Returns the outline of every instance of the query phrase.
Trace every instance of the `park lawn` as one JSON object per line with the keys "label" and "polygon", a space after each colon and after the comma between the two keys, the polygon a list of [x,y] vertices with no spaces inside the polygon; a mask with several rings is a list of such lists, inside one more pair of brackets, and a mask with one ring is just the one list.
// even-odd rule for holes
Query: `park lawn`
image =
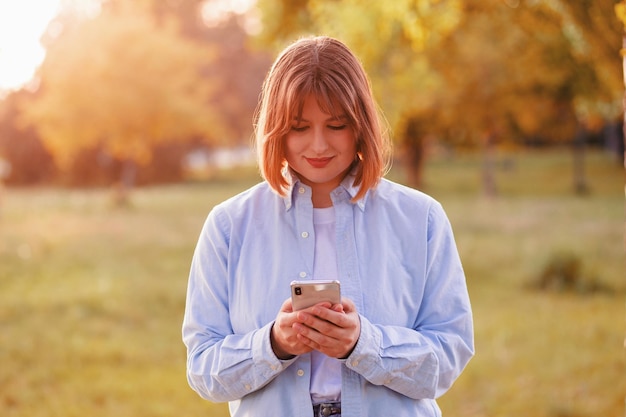
{"label": "park lawn", "polygon": [[[228,416],[227,407],[203,401],[187,385],[185,377],[185,353],[180,334],[189,263],[202,224],[212,205],[258,181],[253,170],[234,179],[219,177],[210,182],[136,189],[130,207],[114,208],[106,190],[7,189],[0,199],[0,416],[113,416]],[[561,151],[504,156],[497,172],[500,195],[494,199],[480,196],[480,160],[473,154],[434,159],[427,165],[425,190],[442,202],[452,222],[466,273],[475,316],[477,354],[454,387],[439,400],[445,416],[525,416],[542,417],[623,416],[626,387],[624,360],[625,311],[623,171],[608,155],[598,152],[588,154],[589,196],[572,196],[570,155]],[[563,252],[580,260],[582,280],[599,283],[605,291],[539,291],[530,287],[547,263]]]}

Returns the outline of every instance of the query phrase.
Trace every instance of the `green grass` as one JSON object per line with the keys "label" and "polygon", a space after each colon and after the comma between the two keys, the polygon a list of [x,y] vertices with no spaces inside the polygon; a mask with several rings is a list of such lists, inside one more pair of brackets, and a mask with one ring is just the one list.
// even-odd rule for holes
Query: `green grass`
{"label": "green grass", "polygon": [[[187,385],[185,377],[185,353],[180,334],[189,262],[203,221],[212,205],[256,182],[253,170],[230,180],[221,175],[211,182],[137,189],[128,208],[113,208],[105,190],[7,189],[0,199],[0,416],[112,416],[228,416],[226,405],[202,401]],[[554,153],[519,154],[497,169],[499,197],[490,199],[480,196],[480,159],[470,154],[428,162],[425,190],[442,201],[451,219],[467,275],[475,317],[477,354],[452,390],[439,400],[445,416],[496,417],[521,416],[546,417],[623,416],[626,387],[624,360],[625,312],[623,171],[607,155],[592,152],[588,157],[590,195],[582,197],[572,195],[570,154]],[[594,294],[540,292],[527,289],[551,257],[564,252],[580,257],[584,276],[604,284],[611,292]]]}

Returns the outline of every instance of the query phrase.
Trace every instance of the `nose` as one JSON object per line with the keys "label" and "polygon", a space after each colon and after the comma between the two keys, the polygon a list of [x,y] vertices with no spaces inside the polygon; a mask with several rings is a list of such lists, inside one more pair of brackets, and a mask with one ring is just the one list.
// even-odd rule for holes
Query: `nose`
{"label": "nose", "polygon": [[313,136],[311,145],[311,149],[314,153],[318,155],[322,155],[326,152],[329,147],[329,145],[326,138],[322,128],[313,128]]}

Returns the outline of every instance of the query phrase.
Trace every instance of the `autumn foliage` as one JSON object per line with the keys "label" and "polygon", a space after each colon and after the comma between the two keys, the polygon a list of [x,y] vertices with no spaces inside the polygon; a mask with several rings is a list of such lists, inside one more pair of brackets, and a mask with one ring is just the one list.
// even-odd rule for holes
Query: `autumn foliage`
{"label": "autumn foliage", "polygon": [[260,17],[260,34],[246,33],[245,15],[235,13],[222,22],[209,24],[201,19],[203,7],[211,7],[211,1],[181,0],[176,2],[104,0],[101,14],[87,19],[61,14],[46,37],[47,57],[39,72],[40,86],[35,93],[21,92],[0,103],[0,155],[14,166],[8,182],[34,177],[19,174],[31,161],[20,160],[27,146],[44,174],[39,179],[62,178],[65,183],[109,184],[131,167],[141,182],[181,179],[181,161],[190,149],[247,143],[252,130],[254,111],[262,80],[275,53],[298,36],[321,33],[342,38],[362,60],[398,146],[396,155],[404,164],[409,182],[419,186],[422,163],[433,143],[450,150],[482,149],[487,159],[495,148],[513,149],[535,143],[580,144],[582,138],[621,131],[623,83],[620,58],[625,4],[607,0],[534,0],[408,0],[385,2],[365,2],[354,0],[258,0],[249,14]]}

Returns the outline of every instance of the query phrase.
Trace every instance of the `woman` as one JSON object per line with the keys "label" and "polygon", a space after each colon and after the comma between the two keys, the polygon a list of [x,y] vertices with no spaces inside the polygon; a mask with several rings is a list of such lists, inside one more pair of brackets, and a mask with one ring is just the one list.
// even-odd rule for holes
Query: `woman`
{"label": "woman", "polygon": [[[256,139],[260,168],[265,181],[213,208],[203,228],[191,266],[182,337],[188,349],[187,373],[190,386],[206,399],[217,402],[228,401],[231,416],[395,416],[441,416],[435,399],[449,389],[473,354],[473,323],[465,279],[450,225],[441,205],[427,195],[382,178],[389,161],[389,143],[380,121],[367,76],[358,60],[344,44],[327,36],[299,39],[279,55],[265,80],[256,125]],[[291,280],[339,279],[343,296],[341,304],[322,303],[294,313],[290,297]]]}

